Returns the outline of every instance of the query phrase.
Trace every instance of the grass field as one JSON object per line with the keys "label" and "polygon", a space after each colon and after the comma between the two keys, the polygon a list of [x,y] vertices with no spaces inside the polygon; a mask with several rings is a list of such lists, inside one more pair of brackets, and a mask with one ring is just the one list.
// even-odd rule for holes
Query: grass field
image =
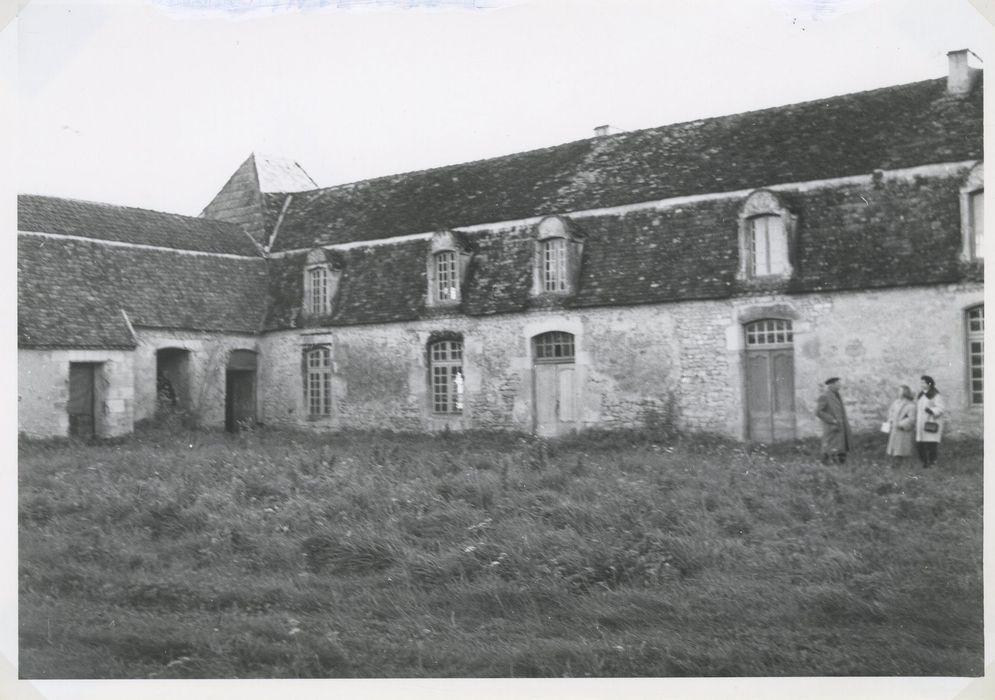
{"label": "grass field", "polygon": [[982,675],[982,442],[944,443],[938,470],[892,469],[884,460],[880,436],[866,437],[845,467],[819,465],[812,442],[750,452],[740,445],[697,437],[656,444],[645,435],[589,435],[552,443],[512,436],[483,434],[428,436],[354,433],[336,436],[260,431],[237,437],[205,432],[144,432],[118,444],[20,443],[20,676],[26,678],[956,675]]}

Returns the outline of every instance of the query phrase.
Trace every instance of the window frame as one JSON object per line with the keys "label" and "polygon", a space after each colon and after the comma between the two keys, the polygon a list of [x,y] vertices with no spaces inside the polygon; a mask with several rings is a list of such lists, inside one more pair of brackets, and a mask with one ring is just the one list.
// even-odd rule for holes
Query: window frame
{"label": "window frame", "polygon": [[[797,227],[797,217],[786,208],[777,194],[769,190],[756,190],[748,196],[740,210],[738,219],[739,267],[737,277],[740,281],[761,283],[791,278],[795,273],[795,239]],[[766,230],[768,270],[762,274],[757,271],[756,260],[756,223],[765,217],[775,217],[779,219],[783,254],[783,268],[776,271],[770,271],[771,253],[769,225]]]}
{"label": "window frame", "polygon": [[533,364],[567,364],[576,362],[576,335],[567,331],[552,330],[536,334],[531,339],[532,354]]}
{"label": "window frame", "polygon": [[[472,254],[468,242],[463,234],[449,230],[441,230],[432,234],[425,261],[426,269],[427,287],[425,299],[425,305],[430,308],[446,308],[461,305],[463,298],[463,286],[467,277]],[[442,270],[444,260],[448,269]]]}
{"label": "window frame", "polygon": [[[319,420],[331,417],[332,413],[332,400],[331,381],[332,373],[331,350],[328,345],[305,346],[303,353],[304,377],[304,404],[308,418],[312,420]],[[312,361],[316,358],[322,358],[316,363]],[[318,393],[314,393],[315,387],[319,388]]]}
{"label": "window frame", "polygon": [[[979,255],[977,250],[978,244],[976,233],[981,233],[981,245],[984,246],[984,238],[983,223],[980,232],[978,231],[974,221],[975,215],[972,205],[975,196],[980,196],[982,205],[984,207],[984,161],[979,161],[971,169],[965,178],[960,189],[960,206],[962,241],[961,258],[964,262],[983,264],[983,255]],[[982,208],[982,220],[984,214]]]}
{"label": "window frame", "polygon": [[757,349],[780,349],[793,347],[795,330],[791,319],[775,317],[765,317],[747,321],[742,324],[744,336],[744,346],[746,350]]}
{"label": "window frame", "polygon": [[430,341],[427,346],[428,368],[428,398],[431,415],[438,417],[458,417],[463,415],[465,408],[465,372],[463,367],[464,347],[462,340],[454,338],[444,338]]}
{"label": "window frame", "polygon": [[[460,275],[458,253],[450,248],[436,251],[432,254],[435,274],[434,295],[435,301],[439,303],[458,302],[460,298]],[[444,290],[448,290],[448,294],[443,294]],[[446,270],[442,269],[445,263]]]}
{"label": "window frame", "polygon": [[[333,313],[335,297],[337,293],[342,269],[341,259],[336,258],[334,253],[316,247],[307,254],[303,271],[303,295],[301,307],[302,315],[309,318],[329,316]],[[316,281],[321,283],[316,286]]]}
{"label": "window frame", "polygon": [[547,293],[561,293],[568,291],[568,274],[567,247],[568,243],[566,237],[551,237],[540,241],[542,261],[542,279],[543,291]]}
{"label": "window frame", "polygon": [[571,220],[561,216],[545,216],[536,225],[534,239],[532,297],[549,299],[573,295],[577,292],[583,256],[583,234]]}
{"label": "window frame", "polygon": [[[965,329],[966,392],[968,407],[982,409],[984,405],[984,302],[967,308],[964,313]],[[980,346],[976,353],[974,346],[976,343]],[[977,322],[977,328],[971,327]],[[975,382],[979,383],[976,390]],[[977,369],[978,376],[974,376]]]}

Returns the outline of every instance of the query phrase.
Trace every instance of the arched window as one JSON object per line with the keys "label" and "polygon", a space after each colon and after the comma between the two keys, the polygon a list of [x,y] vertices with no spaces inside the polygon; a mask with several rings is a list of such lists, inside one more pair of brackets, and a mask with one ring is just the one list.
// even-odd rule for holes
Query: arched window
{"label": "arched window", "polygon": [[308,253],[305,261],[303,287],[304,287],[303,310],[305,316],[314,317],[327,316],[332,313],[333,301],[335,297],[342,272],[342,265],[341,258],[336,253],[317,248]]}
{"label": "arched window", "polygon": [[329,416],[331,412],[331,372],[330,349],[326,347],[316,347],[305,352],[306,379],[305,384],[305,400],[309,417],[315,417]]}
{"label": "arched window", "polygon": [[434,233],[429,244],[427,259],[427,272],[428,290],[426,301],[428,307],[450,307],[458,305],[462,300],[462,288],[468,273],[471,256],[470,245],[466,237],[458,232],[443,230]]}
{"label": "arched window", "polygon": [[464,390],[464,382],[462,362],[462,342],[455,340],[441,340],[429,344],[429,354],[432,412],[436,414],[461,414],[463,410]]}
{"label": "arched window", "polygon": [[779,195],[767,190],[758,190],[751,194],[744,203],[739,215],[740,267],[739,278],[745,280],[790,276],[793,272],[793,241],[796,219],[781,202]]}
{"label": "arched window", "polygon": [[762,319],[745,325],[747,347],[767,347],[775,345],[789,345],[793,343],[793,336],[792,321],[783,319]]}
{"label": "arched window", "polygon": [[533,350],[535,363],[573,363],[575,358],[574,337],[571,333],[559,331],[551,331],[533,337]]}
{"label": "arched window", "polygon": [[984,305],[979,305],[966,310],[967,350],[967,359],[970,405],[983,405],[984,364]]}
{"label": "arched window", "polygon": [[570,220],[560,216],[547,216],[538,223],[535,230],[536,237],[534,251],[532,296],[566,296],[577,293],[580,276],[580,270],[583,253],[583,234]]}

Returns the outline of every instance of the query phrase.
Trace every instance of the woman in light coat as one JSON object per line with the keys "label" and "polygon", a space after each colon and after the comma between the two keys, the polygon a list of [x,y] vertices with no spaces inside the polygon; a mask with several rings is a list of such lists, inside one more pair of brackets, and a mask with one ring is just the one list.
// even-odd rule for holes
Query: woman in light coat
{"label": "woman in light coat", "polygon": [[945,405],[932,377],[924,374],[921,378],[921,390],[916,401],[916,420],[915,437],[918,454],[924,468],[929,468],[935,465],[938,453],[938,446],[942,437]]}
{"label": "woman in light coat", "polygon": [[899,389],[899,397],[891,404],[888,414],[890,429],[886,453],[893,458],[893,467],[898,467],[905,459],[913,455],[914,447],[914,431],[916,423],[916,405],[913,393],[907,385],[901,385]]}

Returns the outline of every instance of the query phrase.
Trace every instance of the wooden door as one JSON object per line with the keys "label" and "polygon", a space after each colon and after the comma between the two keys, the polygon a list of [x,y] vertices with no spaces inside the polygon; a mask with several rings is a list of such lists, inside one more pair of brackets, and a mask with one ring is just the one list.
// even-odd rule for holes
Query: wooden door
{"label": "wooden door", "polygon": [[576,423],[574,374],[574,364],[539,364],[534,367],[534,380],[536,433],[541,436],[550,437],[563,434],[573,429]]}
{"label": "wooden door", "polygon": [[69,363],[69,399],[67,407],[69,418],[69,432],[71,436],[86,439],[92,439],[96,434],[96,376],[99,365],[95,363]]}
{"label": "wooden door", "polygon": [[255,406],[255,370],[228,370],[226,374],[226,429],[231,432],[236,432],[241,429],[254,425],[256,421]]}
{"label": "wooden door", "polygon": [[793,334],[790,321],[768,319],[747,325],[746,380],[746,408],[749,438],[757,442],[770,442],[795,439],[795,420],[793,348]]}

